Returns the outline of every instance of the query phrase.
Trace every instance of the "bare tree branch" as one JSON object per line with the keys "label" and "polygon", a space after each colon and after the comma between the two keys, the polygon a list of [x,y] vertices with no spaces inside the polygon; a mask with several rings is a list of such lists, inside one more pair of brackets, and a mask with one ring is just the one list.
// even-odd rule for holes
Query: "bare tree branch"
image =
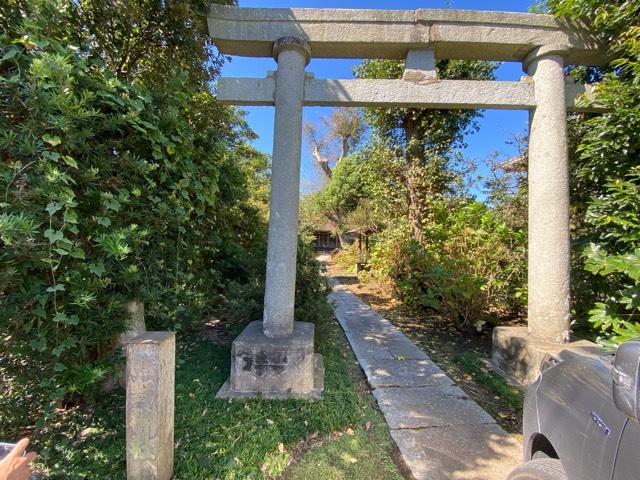
{"label": "bare tree branch", "polygon": [[361,141],[366,131],[366,126],[358,109],[352,108],[336,108],[330,116],[322,116],[321,122],[326,132],[321,136],[316,125],[310,122],[305,123],[304,129],[307,140],[311,145],[313,159],[327,178],[331,179],[335,166],[353,151]]}

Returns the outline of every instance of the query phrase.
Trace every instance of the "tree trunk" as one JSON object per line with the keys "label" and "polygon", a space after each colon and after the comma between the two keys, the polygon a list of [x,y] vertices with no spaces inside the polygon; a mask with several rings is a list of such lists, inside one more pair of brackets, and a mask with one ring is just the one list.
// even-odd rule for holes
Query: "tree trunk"
{"label": "tree trunk", "polygon": [[421,171],[423,167],[424,157],[424,149],[418,125],[410,119],[405,119],[404,127],[406,140],[406,170],[405,174],[408,198],[409,219],[413,237],[417,241],[422,243],[424,239],[422,227],[422,216],[419,181]]}
{"label": "tree trunk", "polygon": [[332,177],[332,171],[329,165],[329,159],[322,156],[318,147],[314,144],[312,151],[312,155],[326,176],[329,181]]}
{"label": "tree trunk", "polygon": [[337,235],[339,240],[340,246],[341,248],[345,248],[346,247],[348,242],[346,236],[341,232],[340,231]]}

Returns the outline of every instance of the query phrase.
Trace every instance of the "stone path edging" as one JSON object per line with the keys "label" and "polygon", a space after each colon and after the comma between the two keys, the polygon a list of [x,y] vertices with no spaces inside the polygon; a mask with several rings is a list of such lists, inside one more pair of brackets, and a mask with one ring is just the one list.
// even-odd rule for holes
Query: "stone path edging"
{"label": "stone path edging", "polygon": [[521,444],[498,426],[494,419],[478,405],[441,370],[429,357],[391,323],[368,306],[335,279],[329,278],[333,291],[328,298],[335,303],[336,316],[366,376],[404,461],[416,480],[503,480],[513,468],[521,462]]}

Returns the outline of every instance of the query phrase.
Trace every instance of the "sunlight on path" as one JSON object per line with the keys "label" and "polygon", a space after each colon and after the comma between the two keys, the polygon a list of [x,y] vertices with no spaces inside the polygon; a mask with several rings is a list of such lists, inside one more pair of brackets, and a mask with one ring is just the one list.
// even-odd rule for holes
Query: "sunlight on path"
{"label": "sunlight on path", "polygon": [[366,376],[404,461],[416,480],[464,479],[469,480],[503,480],[513,468],[521,462],[522,450],[520,443],[498,426],[493,418],[479,406],[461,389],[421,350],[407,337],[340,283],[337,278],[328,278],[333,290],[329,298],[336,306],[336,316]]}

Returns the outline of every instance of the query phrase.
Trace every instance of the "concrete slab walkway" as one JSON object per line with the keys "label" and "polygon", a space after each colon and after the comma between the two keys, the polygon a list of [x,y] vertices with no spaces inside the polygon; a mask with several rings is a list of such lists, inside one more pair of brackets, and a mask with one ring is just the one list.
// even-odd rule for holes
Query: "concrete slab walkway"
{"label": "concrete slab walkway", "polygon": [[499,427],[493,418],[478,405],[461,389],[420,349],[391,323],[373,310],[334,278],[329,278],[333,290],[329,299],[335,303],[337,318],[367,378],[405,463],[416,480],[504,480],[512,469],[521,462],[521,444]]}

